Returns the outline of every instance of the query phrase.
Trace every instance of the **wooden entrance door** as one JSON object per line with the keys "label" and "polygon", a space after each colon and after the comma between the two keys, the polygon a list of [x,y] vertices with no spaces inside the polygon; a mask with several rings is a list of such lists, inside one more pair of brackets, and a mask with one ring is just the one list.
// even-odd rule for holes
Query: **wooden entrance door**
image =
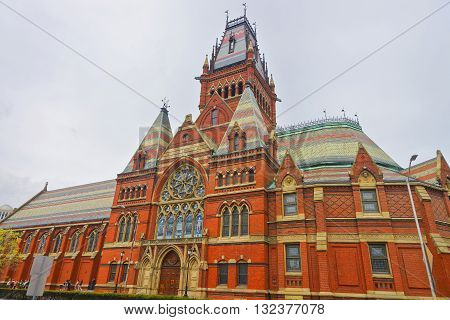
{"label": "wooden entrance door", "polygon": [[180,275],[180,260],[178,255],[173,250],[167,254],[162,263],[160,277],[160,281],[158,293],[166,295],[177,295],[179,287]]}

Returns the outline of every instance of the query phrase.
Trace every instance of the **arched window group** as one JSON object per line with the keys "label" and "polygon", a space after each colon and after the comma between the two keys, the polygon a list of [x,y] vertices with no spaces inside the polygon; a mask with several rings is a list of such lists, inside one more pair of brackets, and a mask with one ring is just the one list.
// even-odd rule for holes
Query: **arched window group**
{"label": "arched window group", "polygon": [[157,220],[156,235],[156,239],[175,239],[197,237],[201,237],[203,228],[203,198],[205,194],[205,189],[201,175],[193,166],[186,164],[176,169],[169,177],[164,186],[161,194],[159,210],[159,216]]}
{"label": "arched window group", "polygon": [[62,232],[58,233],[54,239],[54,241],[52,251],[54,253],[56,253],[60,251],[62,242]]}
{"label": "arched window group", "polygon": [[137,199],[141,199],[145,198],[147,189],[146,185],[140,186],[142,185],[137,185],[139,186],[134,186],[122,188],[120,192],[119,199],[119,201],[130,200]]}
{"label": "arched window group", "polygon": [[127,215],[121,217],[118,224],[118,231],[117,242],[129,242],[135,240],[136,230],[138,223],[137,215]]}
{"label": "arched window group", "polygon": [[144,169],[145,165],[146,157],[146,153],[144,152],[139,152],[135,157],[134,166],[133,170],[140,170]]}
{"label": "arched window group", "polygon": [[86,248],[86,252],[95,252],[97,249],[99,234],[98,230],[93,230],[89,235],[87,244]]}
{"label": "arched window group", "polygon": [[244,168],[246,169],[239,170],[235,170],[231,172],[221,173],[218,174],[217,179],[217,186],[220,187],[230,186],[234,186],[242,184],[253,183],[255,180],[255,173],[254,168]]}
{"label": "arched window group", "polygon": [[220,85],[217,89],[217,90],[213,88],[210,90],[210,96],[214,95],[215,92],[224,99],[227,99],[231,97],[235,97],[237,95],[242,95],[244,89],[244,85],[242,81],[237,82],[239,83],[232,82],[231,85],[226,85],[222,88]]}
{"label": "arched window group", "polygon": [[249,216],[249,211],[248,206],[244,204],[240,206],[224,207],[221,212],[221,233],[222,237],[248,236]]}

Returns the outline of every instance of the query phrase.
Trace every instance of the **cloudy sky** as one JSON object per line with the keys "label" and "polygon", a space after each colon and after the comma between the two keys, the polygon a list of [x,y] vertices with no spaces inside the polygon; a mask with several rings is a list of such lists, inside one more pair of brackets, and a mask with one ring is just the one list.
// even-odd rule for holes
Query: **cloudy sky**
{"label": "cloudy sky", "polygon": [[[159,112],[157,108],[75,54],[3,5],[7,4],[126,83],[158,105],[166,95],[171,105],[170,113],[177,119],[183,119],[186,113],[198,116],[199,84],[193,78],[200,74],[205,54],[210,52],[216,37],[220,37],[224,29],[225,19],[224,11],[229,9],[231,19],[242,14],[242,1],[225,1],[215,4],[211,1],[114,1],[0,0],[0,204],[6,203],[17,207],[42,188],[47,180],[51,189],[115,178],[123,169],[139,143],[139,128],[150,125]],[[348,114],[358,113],[364,131],[402,166],[406,166],[411,153],[418,153],[421,161],[434,157],[439,148],[450,161],[449,127],[450,113],[450,4],[338,79],[278,118],[278,124],[283,125],[322,117],[324,107],[329,115],[339,115],[343,106]],[[444,4],[447,0],[425,1],[251,1],[247,0],[249,20],[257,22],[258,39],[274,77],[278,95],[283,101],[277,105],[279,114],[344,70],[369,54]],[[180,124],[172,117],[172,129]]]}

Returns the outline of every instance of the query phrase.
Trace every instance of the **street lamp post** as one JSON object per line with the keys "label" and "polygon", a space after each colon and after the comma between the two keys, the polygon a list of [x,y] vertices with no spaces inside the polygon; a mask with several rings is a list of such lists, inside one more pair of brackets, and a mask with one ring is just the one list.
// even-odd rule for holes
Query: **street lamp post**
{"label": "street lamp post", "polygon": [[122,268],[122,263],[124,255],[124,251],[121,251],[120,256],[119,268],[118,272],[118,276],[116,278],[115,288],[114,293],[117,293],[119,280],[120,280],[120,272]]}
{"label": "street lamp post", "polygon": [[417,159],[418,155],[414,154],[410,158],[408,170],[408,174],[406,178],[406,182],[408,190],[410,200],[413,212],[415,222],[420,243],[422,252],[423,260],[425,266],[430,287],[433,298],[436,298],[436,294],[434,284],[432,277],[431,270],[427,256],[425,247],[420,229],[419,223],[412,195],[409,179],[411,168],[411,163]]}
{"label": "street lamp post", "polygon": [[187,253],[188,257],[187,261],[186,276],[185,286],[184,297],[188,297],[188,289],[189,271],[189,266],[190,258],[193,253],[193,252],[190,248]]}

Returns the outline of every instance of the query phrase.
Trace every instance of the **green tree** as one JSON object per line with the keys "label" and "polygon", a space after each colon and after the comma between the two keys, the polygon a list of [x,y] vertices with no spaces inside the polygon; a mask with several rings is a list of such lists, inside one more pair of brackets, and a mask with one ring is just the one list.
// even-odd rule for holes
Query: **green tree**
{"label": "green tree", "polygon": [[19,246],[20,240],[20,235],[16,232],[9,230],[0,229],[0,274],[3,272],[5,268],[12,267],[14,268],[19,262],[20,260]]}

